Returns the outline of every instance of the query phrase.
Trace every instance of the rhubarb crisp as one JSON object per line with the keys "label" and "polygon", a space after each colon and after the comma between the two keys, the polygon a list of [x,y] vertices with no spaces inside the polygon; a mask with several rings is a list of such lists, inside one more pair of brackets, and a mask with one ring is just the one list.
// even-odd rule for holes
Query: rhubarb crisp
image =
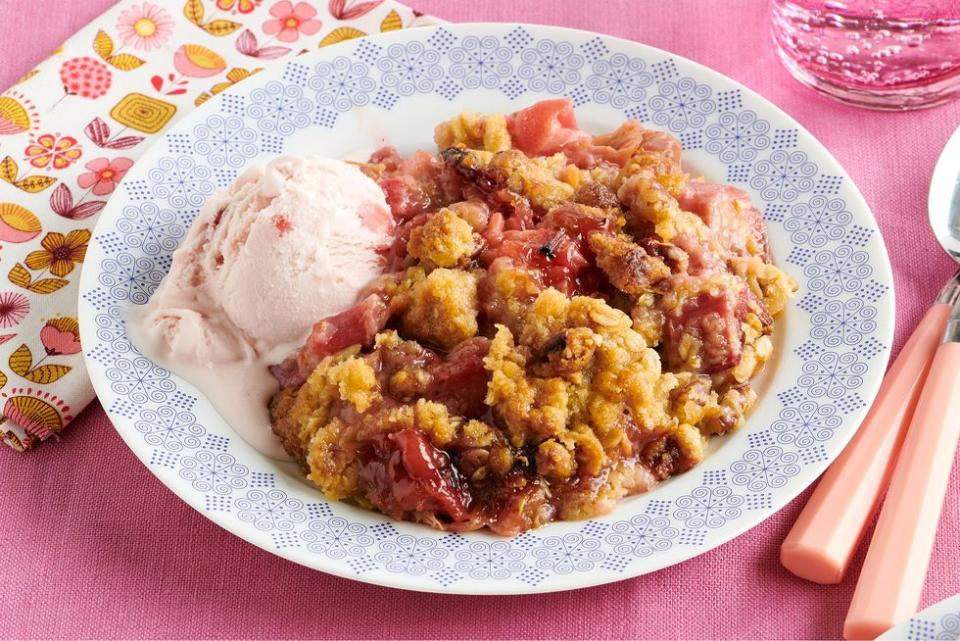
{"label": "rhubarb crisp", "polygon": [[649,490],[659,482],[693,467],[703,458],[706,439],[738,429],[757,397],[750,382],[772,355],[774,321],[798,287],[795,281],[771,262],[764,221],[744,190],[692,177],[682,169],[680,141],[631,119],[605,135],[590,135],[579,129],[569,100],[544,101],[509,115],[464,113],[435,127],[436,154],[421,150],[406,158],[389,146],[376,151],[360,168],[381,186],[397,224],[393,244],[384,250],[384,274],[369,284],[353,308],[317,322],[301,351],[272,369],[282,388],[270,403],[273,430],[325,496],[452,532],[484,528],[509,536],[554,520],[581,519],[610,511],[622,497]]}

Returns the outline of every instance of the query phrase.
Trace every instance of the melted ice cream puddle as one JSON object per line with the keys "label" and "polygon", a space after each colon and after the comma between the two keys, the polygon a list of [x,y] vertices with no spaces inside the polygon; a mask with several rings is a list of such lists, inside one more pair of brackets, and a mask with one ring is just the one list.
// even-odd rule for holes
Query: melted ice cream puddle
{"label": "melted ice cream puddle", "polygon": [[149,327],[147,308],[143,306],[132,311],[127,318],[128,334],[134,344],[155,363],[169,370],[195,387],[243,440],[266,456],[279,460],[291,460],[272,431],[268,407],[269,400],[280,388],[267,368],[290,354],[289,350],[280,355],[248,358],[244,360],[217,364],[215,367],[172,358],[168,349]]}

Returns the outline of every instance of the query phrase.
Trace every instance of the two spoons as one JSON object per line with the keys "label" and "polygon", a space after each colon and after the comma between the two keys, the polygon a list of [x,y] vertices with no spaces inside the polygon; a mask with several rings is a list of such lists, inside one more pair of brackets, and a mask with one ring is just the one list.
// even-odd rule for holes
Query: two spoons
{"label": "two spoons", "polygon": [[[781,562],[796,575],[820,583],[839,583],[888,484],[889,488],[846,620],[844,635],[847,639],[875,638],[885,630],[916,613],[960,433],[960,275],[959,271],[928,311],[888,371],[872,408],[852,441],[829,468],[781,547]],[[934,171],[929,194],[929,222],[942,247],[960,263],[960,128],[947,142]]]}

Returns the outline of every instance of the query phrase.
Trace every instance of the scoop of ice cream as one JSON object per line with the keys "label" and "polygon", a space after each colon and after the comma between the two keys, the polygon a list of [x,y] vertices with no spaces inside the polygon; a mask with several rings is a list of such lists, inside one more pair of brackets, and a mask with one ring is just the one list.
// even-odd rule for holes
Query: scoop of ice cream
{"label": "scoop of ice cream", "polygon": [[354,303],[360,290],[382,271],[381,248],[389,242],[394,223],[380,187],[356,167],[341,161],[321,158],[283,156],[263,166],[248,169],[229,188],[217,192],[206,202],[180,248],[174,254],[170,272],[149,302],[144,321],[150,333],[163,342],[172,356],[200,363],[218,363],[263,355],[300,344],[316,320],[341,312]]}

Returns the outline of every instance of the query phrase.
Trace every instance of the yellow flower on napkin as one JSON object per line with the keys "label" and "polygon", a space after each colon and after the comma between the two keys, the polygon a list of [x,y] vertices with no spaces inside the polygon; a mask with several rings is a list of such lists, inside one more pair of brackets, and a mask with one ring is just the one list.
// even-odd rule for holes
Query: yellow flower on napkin
{"label": "yellow flower on napkin", "polygon": [[58,232],[49,232],[40,243],[43,249],[34,251],[27,255],[25,261],[27,266],[33,270],[49,269],[50,273],[61,278],[71,273],[75,265],[83,262],[91,234],[88,229],[71,230],[65,235]]}

